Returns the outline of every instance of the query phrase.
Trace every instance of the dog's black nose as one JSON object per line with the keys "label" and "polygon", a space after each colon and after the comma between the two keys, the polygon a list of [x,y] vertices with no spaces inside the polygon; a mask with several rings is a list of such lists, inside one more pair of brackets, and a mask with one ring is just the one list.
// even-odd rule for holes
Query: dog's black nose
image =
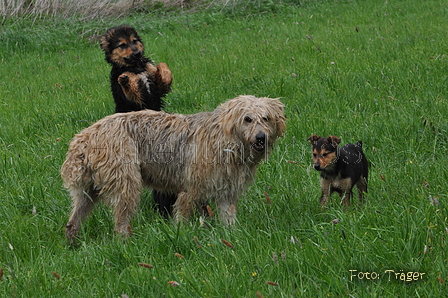
{"label": "dog's black nose", "polygon": [[315,165],[314,163],[314,169],[316,170],[320,170],[320,166],[317,162]]}
{"label": "dog's black nose", "polygon": [[263,144],[266,140],[266,134],[262,132],[258,132],[260,133],[257,133],[255,137],[256,137],[257,142],[262,142]]}
{"label": "dog's black nose", "polygon": [[142,57],[142,52],[140,51],[136,51],[132,53],[132,58],[137,59],[138,59]]}

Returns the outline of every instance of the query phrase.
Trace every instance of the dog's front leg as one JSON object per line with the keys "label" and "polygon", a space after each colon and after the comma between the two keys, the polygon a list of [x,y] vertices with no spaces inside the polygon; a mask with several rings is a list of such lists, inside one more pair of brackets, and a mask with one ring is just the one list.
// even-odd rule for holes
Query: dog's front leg
{"label": "dog's front leg", "polygon": [[320,183],[321,185],[321,191],[322,193],[320,199],[320,205],[323,207],[328,205],[328,202],[331,185],[330,181],[326,179],[321,177]]}
{"label": "dog's front leg", "polygon": [[135,102],[139,104],[142,104],[142,96],[140,90],[140,76],[136,74],[128,72],[123,72],[118,78],[118,83],[119,83],[121,87],[123,92],[128,100]]}
{"label": "dog's front leg", "polygon": [[236,199],[233,198],[229,200],[222,200],[218,202],[217,203],[220,213],[220,220],[224,223],[228,225],[232,225],[235,224],[236,220],[237,207],[236,206]]}
{"label": "dog's front leg", "polygon": [[172,82],[172,75],[171,71],[166,63],[160,62],[157,66],[157,75],[159,88],[168,87],[168,88],[171,86]]}
{"label": "dog's front leg", "polygon": [[179,193],[176,201],[173,206],[173,216],[175,221],[178,222],[182,222],[188,220],[192,215],[194,211],[194,199],[195,195],[191,192],[187,192],[185,191],[180,193]]}

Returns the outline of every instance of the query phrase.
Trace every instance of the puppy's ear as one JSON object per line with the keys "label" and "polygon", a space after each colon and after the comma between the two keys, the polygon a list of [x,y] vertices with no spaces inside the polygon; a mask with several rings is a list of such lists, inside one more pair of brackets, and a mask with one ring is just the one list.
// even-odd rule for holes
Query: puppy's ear
{"label": "puppy's ear", "polygon": [[312,135],[306,139],[309,140],[311,145],[314,145],[317,141],[317,140],[321,139],[319,138],[321,137],[315,134]]}
{"label": "puppy's ear", "polygon": [[329,143],[331,143],[334,147],[338,146],[338,145],[341,141],[341,139],[339,137],[331,135],[329,135],[328,138]]}
{"label": "puppy's ear", "polygon": [[109,43],[105,35],[104,35],[100,37],[100,46],[103,51],[108,52]]}

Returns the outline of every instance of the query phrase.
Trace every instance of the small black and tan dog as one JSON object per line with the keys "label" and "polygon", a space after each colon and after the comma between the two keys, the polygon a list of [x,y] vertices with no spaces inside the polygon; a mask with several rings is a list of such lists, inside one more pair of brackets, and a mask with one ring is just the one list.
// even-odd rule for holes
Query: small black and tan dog
{"label": "small black and tan dog", "polygon": [[362,141],[358,141],[357,144],[347,144],[341,147],[338,146],[342,140],[338,137],[331,135],[326,138],[317,135],[313,135],[308,138],[312,146],[314,168],[322,173],[320,181],[322,193],[320,200],[320,205],[327,205],[329,198],[333,192],[338,192],[342,200],[343,206],[349,206],[352,195],[352,190],[355,184],[358,189],[358,199],[362,203],[363,193],[367,192],[368,174],[368,162],[362,150]]}
{"label": "small black and tan dog", "polygon": [[[142,40],[135,29],[128,25],[122,25],[108,29],[100,39],[100,45],[105,54],[105,59],[112,67],[110,74],[111,91],[115,102],[115,113],[123,113],[148,109],[159,111],[163,108],[163,97],[171,91],[172,77],[171,71],[167,65],[162,62],[156,65],[148,58],[144,56],[144,45]],[[153,191],[154,199],[162,215],[166,218],[172,211],[172,206],[176,200],[175,196],[155,191]]]}
{"label": "small black and tan dog", "polygon": [[135,29],[128,25],[122,25],[109,29],[100,39],[100,45],[105,54],[106,61],[112,66],[110,75],[111,89],[115,103],[115,112],[127,112],[148,109],[159,111],[163,108],[163,103],[162,99],[170,90],[172,82],[172,74],[166,63],[162,62],[156,65],[148,58],[144,56],[144,45],[140,37]]}

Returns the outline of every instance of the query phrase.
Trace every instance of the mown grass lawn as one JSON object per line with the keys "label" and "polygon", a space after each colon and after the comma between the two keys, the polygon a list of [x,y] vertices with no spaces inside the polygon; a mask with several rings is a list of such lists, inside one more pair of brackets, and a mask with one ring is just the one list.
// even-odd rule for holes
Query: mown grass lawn
{"label": "mown grass lawn", "polygon": [[[318,1],[232,15],[225,12],[204,11],[190,14],[140,15],[112,20],[68,21],[6,21],[0,31],[0,224],[0,297],[207,297],[448,297],[448,213],[447,136],[448,124],[448,6],[442,0],[413,1]],[[260,166],[256,181],[239,204],[239,223],[229,228],[215,221],[201,225],[199,218],[181,226],[164,220],[154,213],[150,191],[145,192],[140,210],[133,222],[134,237],[124,242],[112,232],[113,224],[109,210],[101,205],[83,226],[78,247],[70,248],[63,234],[71,203],[58,174],[70,139],[83,128],[112,113],[114,109],[108,81],[109,68],[97,43],[88,41],[110,27],[126,22],[136,27],[144,39],[148,55],[157,62],[167,62],[174,75],[173,91],[166,98],[167,112],[188,113],[214,109],[219,103],[241,94],[280,97],[286,106],[287,134],[279,141],[271,158]],[[366,203],[343,210],[336,195],[327,209],[319,206],[319,174],[312,169],[310,148],[306,138],[312,134],[341,136],[343,144],[363,140],[365,152],[370,164],[369,190]],[[138,263],[153,265],[150,270]]]}

